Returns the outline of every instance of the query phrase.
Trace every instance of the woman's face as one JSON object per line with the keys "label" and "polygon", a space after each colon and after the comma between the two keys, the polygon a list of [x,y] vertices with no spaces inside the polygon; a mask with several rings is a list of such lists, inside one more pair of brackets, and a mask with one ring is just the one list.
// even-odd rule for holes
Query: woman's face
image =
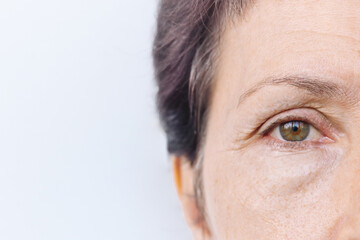
{"label": "woman's face", "polygon": [[302,1],[282,1],[260,1],[247,12],[244,19],[239,18],[229,23],[222,37],[208,121],[206,138],[203,153],[203,194],[208,226],[214,239],[360,239],[360,0]]}

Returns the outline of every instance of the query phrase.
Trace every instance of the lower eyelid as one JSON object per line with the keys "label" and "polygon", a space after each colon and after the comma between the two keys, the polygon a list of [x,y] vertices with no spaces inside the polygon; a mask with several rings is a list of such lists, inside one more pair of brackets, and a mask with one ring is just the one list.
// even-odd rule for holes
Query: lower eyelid
{"label": "lower eyelid", "polygon": [[323,137],[320,139],[316,141],[307,140],[305,141],[288,141],[280,140],[268,135],[268,136],[263,137],[263,139],[264,143],[270,147],[275,150],[284,152],[295,151],[305,151],[310,150],[314,148],[320,148],[324,146],[324,144],[331,143],[335,142],[334,141],[327,137]]}

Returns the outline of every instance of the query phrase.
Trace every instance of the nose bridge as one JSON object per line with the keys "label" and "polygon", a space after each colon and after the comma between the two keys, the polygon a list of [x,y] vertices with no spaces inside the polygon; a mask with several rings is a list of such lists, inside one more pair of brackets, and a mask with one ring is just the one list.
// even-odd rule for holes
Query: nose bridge
{"label": "nose bridge", "polygon": [[360,218],[346,217],[341,220],[341,221],[337,227],[337,229],[334,229],[334,234],[332,238],[329,239],[334,240],[360,240]]}
{"label": "nose bridge", "polygon": [[347,171],[344,172],[342,177],[343,181],[339,181],[343,190],[341,193],[342,194],[340,204],[339,209],[344,209],[344,213],[337,223],[336,229],[334,229],[334,236],[338,236],[330,239],[343,240],[360,240],[360,154],[356,154],[356,156],[354,156],[350,159]]}
{"label": "nose bridge", "polygon": [[[350,201],[346,212],[338,221],[336,225],[333,229],[332,236],[329,240],[360,240],[360,202],[359,194],[357,194],[357,196],[352,199],[353,201]],[[354,201],[357,198],[359,199],[358,201]]]}
{"label": "nose bridge", "polygon": [[[352,171],[345,172],[344,174],[348,174],[351,178],[347,178],[349,182],[347,183],[345,182],[343,183],[345,186],[348,185],[350,186],[348,194],[350,199],[350,203],[348,207],[348,211],[354,213],[352,214],[354,219],[359,219],[358,221],[360,222],[360,147],[359,149],[352,157],[350,168]],[[360,225],[359,228],[360,230]]]}

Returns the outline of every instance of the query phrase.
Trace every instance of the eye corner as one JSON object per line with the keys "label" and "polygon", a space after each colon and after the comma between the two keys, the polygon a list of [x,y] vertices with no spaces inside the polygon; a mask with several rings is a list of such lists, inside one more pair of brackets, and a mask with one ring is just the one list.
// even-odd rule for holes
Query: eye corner
{"label": "eye corner", "polygon": [[337,141],[337,139],[333,139],[329,137],[325,136],[323,137],[319,140],[320,143],[327,144],[336,143]]}

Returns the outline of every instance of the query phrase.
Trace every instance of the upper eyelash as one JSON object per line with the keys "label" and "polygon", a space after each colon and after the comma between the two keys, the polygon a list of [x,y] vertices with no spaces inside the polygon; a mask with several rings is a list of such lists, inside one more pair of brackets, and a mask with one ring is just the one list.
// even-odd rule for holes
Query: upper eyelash
{"label": "upper eyelash", "polygon": [[293,115],[290,115],[283,118],[281,118],[270,124],[266,129],[261,132],[260,133],[261,136],[265,136],[270,132],[276,128],[278,126],[283,123],[295,121],[301,121],[311,125],[312,126],[316,129],[318,130],[318,127],[316,126],[310,121],[306,118]]}

